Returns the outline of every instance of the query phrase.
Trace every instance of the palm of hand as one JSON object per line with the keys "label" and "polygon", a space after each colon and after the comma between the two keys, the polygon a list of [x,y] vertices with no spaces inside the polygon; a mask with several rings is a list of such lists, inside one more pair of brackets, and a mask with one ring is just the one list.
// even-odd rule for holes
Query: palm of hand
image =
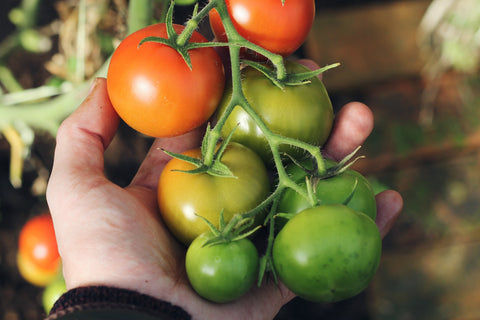
{"label": "palm of hand", "polygon": [[[98,79],[92,93],[73,115],[65,121],[58,133],[54,167],[47,192],[47,197],[54,222],[59,249],[64,265],[64,272],[67,288],[92,285],[104,285],[135,290],[180,306],[198,318],[236,317],[253,319],[273,318],[280,308],[295,296],[282,285],[277,286],[270,281],[258,288],[253,288],[250,293],[234,303],[219,305],[207,302],[194,293],[188,283],[184,266],[185,248],[174,240],[159,217],[156,200],[156,190],[158,178],[168,158],[158,147],[162,147],[173,152],[179,152],[198,146],[202,133],[198,130],[177,138],[157,139],[129,187],[121,188],[107,180],[103,173],[103,153],[115,134],[119,120],[108,99],[104,79]],[[370,117],[365,123],[352,121],[371,116],[363,105],[355,105],[340,112],[337,117],[344,119],[335,128],[326,150],[333,159],[341,158],[363,142],[370,132],[373,121]],[[377,199],[379,204],[379,225],[383,235],[401,210],[401,197],[392,191]],[[360,134],[350,134],[352,128]],[[348,131],[342,130],[346,126],[350,126]]]}

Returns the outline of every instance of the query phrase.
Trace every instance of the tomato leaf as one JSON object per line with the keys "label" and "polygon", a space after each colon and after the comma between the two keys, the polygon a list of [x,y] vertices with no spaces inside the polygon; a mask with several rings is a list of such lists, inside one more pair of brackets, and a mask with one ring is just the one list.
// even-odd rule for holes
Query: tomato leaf
{"label": "tomato leaf", "polygon": [[295,216],[297,214],[295,213],[277,213],[276,215],[275,213],[275,218],[279,217],[284,218],[289,220]]}
{"label": "tomato leaf", "polygon": [[321,177],[318,178],[323,179],[324,179],[341,174],[351,167],[354,163],[360,159],[365,158],[365,156],[359,156],[352,160],[353,156],[357,153],[361,146],[359,146],[352,152],[346,156],[335,166],[328,169],[327,170],[325,174]]}
{"label": "tomato leaf", "polygon": [[160,37],[152,36],[151,36],[143,38],[140,42],[139,45],[140,46],[146,42],[156,42],[164,44],[169,46],[172,47],[172,42],[168,39],[167,39]]}
{"label": "tomato leaf", "polygon": [[274,84],[279,88],[283,90],[285,86],[282,82],[277,79],[277,77],[276,73],[265,65],[257,62],[246,60],[242,60],[242,64],[243,62],[244,64],[252,67],[259,71],[263,74]]}
{"label": "tomato leaf", "polygon": [[263,255],[259,260],[259,269],[258,280],[257,285],[260,287],[262,283],[265,273],[270,272],[271,272],[275,284],[278,284],[278,280],[275,269],[274,269],[271,255]]}
{"label": "tomato leaf", "polygon": [[259,71],[267,77],[274,85],[283,90],[287,86],[303,85],[311,82],[311,78],[315,77],[328,70],[340,65],[339,63],[331,64],[319,69],[305,72],[293,73],[288,73],[285,78],[281,80],[277,78],[277,73],[264,64],[252,61],[242,60],[244,64],[252,67]]}
{"label": "tomato leaf", "polygon": [[[200,159],[188,156],[180,153],[176,153],[168,151],[162,148],[161,150],[170,156],[187,162],[199,168],[203,167],[203,163]],[[190,171],[186,171],[184,172],[188,172]]]}
{"label": "tomato leaf", "polygon": [[[220,235],[220,230],[213,225],[209,220],[202,216],[197,214],[194,215],[196,216],[204,221],[208,226],[211,231],[216,237]],[[222,209],[221,216],[223,216],[223,211]],[[204,246],[206,245],[205,243]]]}
{"label": "tomato leaf", "polygon": [[291,86],[307,84],[311,82],[310,79],[319,75],[328,70],[336,67],[340,65],[340,63],[334,63],[336,64],[332,64],[325,66],[325,67],[310,71],[306,72],[297,73],[293,73],[287,74],[287,76],[285,80],[283,80],[283,84]]}
{"label": "tomato leaf", "polygon": [[231,178],[236,178],[236,177],[230,169],[224,164],[219,161],[215,161],[213,165],[209,168],[207,168],[206,172],[211,175],[220,177]]}
{"label": "tomato leaf", "polygon": [[191,71],[193,68],[189,52],[188,52],[187,48],[183,47],[179,47],[181,48],[177,48],[177,51],[182,57],[188,66]]}
{"label": "tomato leaf", "polygon": [[345,205],[349,205],[348,204],[353,197],[357,188],[358,184],[358,178],[355,178],[355,180],[354,184],[352,188],[352,190],[345,200],[344,200],[343,204]]}
{"label": "tomato leaf", "polygon": [[259,286],[260,288],[264,276],[267,270],[267,260],[266,256],[262,256],[259,260],[259,270],[257,286]]}
{"label": "tomato leaf", "polygon": [[226,224],[224,217],[224,212],[222,209],[221,215],[220,213],[219,224],[220,230],[223,230],[225,228]]}
{"label": "tomato leaf", "polygon": [[174,29],[173,24],[173,14],[175,3],[175,1],[171,0],[166,16],[166,26],[168,38],[172,40],[175,40],[178,36]]}
{"label": "tomato leaf", "polygon": [[[235,178],[233,172],[224,164],[221,161],[222,156],[226,149],[230,141],[232,136],[235,129],[235,127],[221,144],[215,153],[213,158],[214,160],[210,168],[208,168],[207,173],[215,176],[224,177],[228,177]],[[202,141],[202,156],[204,156],[204,152],[207,152],[208,148],[204,144]]]}

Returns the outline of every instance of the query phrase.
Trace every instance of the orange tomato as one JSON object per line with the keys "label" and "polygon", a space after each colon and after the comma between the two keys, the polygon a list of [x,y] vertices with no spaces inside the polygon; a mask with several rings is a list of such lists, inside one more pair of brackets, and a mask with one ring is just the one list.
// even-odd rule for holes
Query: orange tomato
{"label": "orange tomato", "polygon": [[[225,0],[227,7],[232,22],[238,33],[249,41],[262,47],[272,52],[285,56],[290,55],[302,45],[311,29],[315,16],[315,1],[311,0],[286,0],[284,4],[279,0]],[[219,41],[227,41],[226,33],[217,10],[213,9],[209,14],[210,25],[215,36]]]}
{"label": "orange tomato", "polygon": [[[187,132],[205,123],[214,112],[222,96],[225,83],[225,77],[223,65],[219,56],[213,48],[200,48],[189,50],[192,66],[191,70],[180,54],[170,46],[157,42],[147,42],[139,45],[142,40],[147,37],[158,37],[167,38],[167,29],[165,23],[158,23],[139,30],[126,37],[120,44],[112,56],[107,75],[107,87],[109,96],[113,106],[120,117],[132,128],[146,135],[157,137],[177,136]],[[204,42],[208,40],[195,30],[189,42]],[[174,25],[175,32],[180,33],[185,27],[180,25]]]}
{"label": "orange tomato", "polygon": [[19,253],[17,255],[17,265],[20,275],[27,281],[32,284],[36,286],[43,287],[48,285],[54,281],[61,276],[61,263],[60,263],[51,269],[44,269],[40,268],[30,259]]}
{"label": "orange tomato", "polygon": [[53,222],[50,214],[41,214],[29,219],[22,228],[19,235],[19,253],[22,257],[22,260],[26,260],[26,263],[35,267],[48,273],[52,270],[57,270],[60,263],[60,257],[58,251]]}

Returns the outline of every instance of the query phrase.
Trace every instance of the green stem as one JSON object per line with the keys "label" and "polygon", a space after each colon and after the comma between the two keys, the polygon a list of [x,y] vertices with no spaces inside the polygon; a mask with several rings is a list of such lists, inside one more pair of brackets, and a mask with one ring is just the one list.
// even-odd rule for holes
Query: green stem
{"label": "green stem", "polygon": [[178,37],[176,42],[178,46],[184,46],[189,40],[194,31],[198,28],[199,24],[208,14],[216,5],[216,1],[210,1],[207,5],[202,8],[197,14],[187,21],[185,28]]}
{"label": "green stem", "polygon": [[76,52],[76,60],[74,76],[75,81],[78,82],[83,81],[85,78],[86,49],[86,37],[87,39],[86,30],[86,14],[87,16],[86,0],[80,0],[78,10],[78,16],[76,40],[77,41]]}
{"label": "green stem", "polygon": [[[92,80],[82,82],[70,91],[52,99],[40,102],[21,105],[10,105],[0,104],[0,129],[18,121],[22,122],[34,128],[45,130],[55,136],[61,122],[76,109],[78,103],[84,99],[88,92]],[[95,76],[105,76],[109,61],[107,60],[101,68],[97,72]]]}
{"label": "green stem", "polygon": [[21,20],[17,21],[19,29],[27,29],[35,27],[37,22],[37,18],[39,10],[38,10],[40,2],[39,0],[23,0],[20,7]]}
{"label": "green stem", "polygon": [[[128,35],[151,24],[152,22],[153,0],[133,0],[129,2],[128,15],[127,25],[128,23]],[[169,0],[163,0],[164,3]]]}
{"label": "green stem", "polygon": [[210,2],[215,2],[215,7],[219,14],[227,36],[227,38],[230,44],[230,49],[234,46],[239,47],[244,47],[256,52],[264,56],[272,62],[277,72],[277,77],[280,81],[286,78],[287,74],[282,55],[275,54],[257,45],[250,42],[238,33],[233,24],[231,20],[224,0],[213,0]]}
{"label": "green stem", "polygon": [[71,113],[76,109],[78,102],[83,100],[88,92],[89,82],[82,82],[75,90],[48,101],[24,105],[23,106],[15,105],[0,105],[0,113],[1,117],[0,122],[0,128],[4,127],[17,121],[21,121],[34,128],[46,130],[54,136],[55,136],[61,122]]}
{"label": "green stem", "polygon": [[[10,69],[2,65],[0,65],[0,83],[6,88],[8,92],[20,92],[24,89],[23,88],[14,76]],[[2,97],[1,102],[6,97]]]}
{"label": "green stem", "polygon": [[[221,135],[221,131],[228,117],[237,105],[243,108],[252,118],[265,136],[270,146],[279,178],[279,184],[274,194],[278,193],[285,187],[291,188],[309,200],[307,192],[301,188],[293,181],[289,177],[285,171],[279,150],[279,144],[288,144],[302,148],[309,152],[317,159],[319,170],[322,174],[326,169],[320,152],[320,148],[298,140],[278,135],[272,132],[251,106],[244,95],[241,83],[240,56],[240,46],[230,46],[230,55],[232,87],[232,95],[229,104],[215,126],[211,131],[209,137],[209,141],[207,145],[207,150],[204,156],[204,163],[208,166],[213,163],[214,149],[217,142]],[[213,0],[222,19],[229,41],[244,41],[243,37],[237,33],[228,15],[228,12],[224,1],[217,1]],[[269,197],[268,201],[274,199]],[[281,65],[284,66],[282,59]]]}

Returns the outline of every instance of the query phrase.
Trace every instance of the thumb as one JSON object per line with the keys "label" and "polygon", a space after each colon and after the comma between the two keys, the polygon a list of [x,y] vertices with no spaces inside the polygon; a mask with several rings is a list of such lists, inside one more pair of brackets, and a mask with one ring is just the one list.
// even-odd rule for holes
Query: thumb
{"label": "thumb", "polygon": [[105,179],[103,174],[104,164],[104,152],[114,136],[118,126],[119,118],[109,100],[106,88],[106,79],[98,78],[93,83],[89,95],[71,116],[62,123],[58,131],[52,172],[47,190],[47,200],[53,200],[51,195],[64,195],[72,192],[74,188],[87,188],[99,178]]}

